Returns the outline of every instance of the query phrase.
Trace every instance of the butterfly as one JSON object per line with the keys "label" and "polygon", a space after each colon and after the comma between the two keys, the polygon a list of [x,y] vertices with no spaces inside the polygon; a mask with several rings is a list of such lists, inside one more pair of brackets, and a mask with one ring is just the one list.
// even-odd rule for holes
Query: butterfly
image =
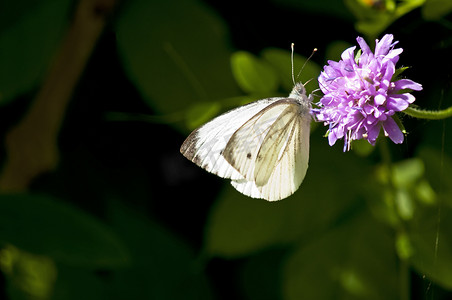
{"label": "butterfly", "polygon": [[291,195],[298,189],[305,177],[308,166],[309,154],[309,139],[310,131],[312,94],[307,96],[305,86],[301,82],[295,83],[292,66],[292,77],[294,86],[288,98],[276,97],[259,100],[229,111],[215,118],[192,132],[182,144],[180,151],[186,158],[208,171],[220,177],[231,179],[231,183],[234,188],[247,196],[273,201],[282,199]]}

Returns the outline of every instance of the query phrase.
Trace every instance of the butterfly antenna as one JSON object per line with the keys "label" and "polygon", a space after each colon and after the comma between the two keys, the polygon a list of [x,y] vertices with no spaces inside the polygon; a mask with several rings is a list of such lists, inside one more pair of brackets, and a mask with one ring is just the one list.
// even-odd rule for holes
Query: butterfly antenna
{"label": "butterfly antenna", "polygon": [[[310,56],[307,58],[302,67],[298,73],[297,76],[297,80],[298,78],[306,65],[309,60],[311,59],[315,52],[317,52],[317,48],[314,48]],[[293,76],[293,47],[292,49],[292,78]]]}

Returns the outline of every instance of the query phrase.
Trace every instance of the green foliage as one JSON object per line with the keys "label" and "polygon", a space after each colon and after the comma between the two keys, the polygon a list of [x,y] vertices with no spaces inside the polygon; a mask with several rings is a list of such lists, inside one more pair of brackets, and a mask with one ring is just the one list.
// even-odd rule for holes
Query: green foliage
{"label": "green foliage", "polygon": [[217,102],[206,102],[204,103],[200,103],[192,105],[189,109],[186,114],[186,118],[187,128],[194,129],[210,120],[216,115],[217,115],[221,107],[221,105]]}
{"label": "green foliage", "polygon": [[136,85],[147,104],[160,113],[166,114],[181,110],[195,103],[202,101],[211,101],[230,96],[236,91],[229,66],[230,51],[228,48],[227,33],[224,23],[210,9],[198,2],[177,0],[173,1],[155,1],[137,0],[126,3],[116,23],[116,30],[118,37],[118,45],[123,63],[128,76]]}
{"label": "green foliage", "polygon": [[354,46],[348,42],[342,41],[331,41],[328,45],[326,51],[326,55],[324,56],[330,60],[337,61],[341,60],[341,55],[345,49]]}
{"label": "green foliage", "polygon": [[29,252],[49,257],[56,261],[75,266],[106,267],[120,267],[128,264],[129,259],[127,251],[116,235],[107,227],[92,217],[63,202],[45,196],[27,195],[4,195],[0,195],[0,241],[4,244],[11,244]]}
{"label": "green foliage", "polygon": [[[293,88],[293,81],[290,75],[292,71],[292,64],[291,64],[289,51],[275,48],[268,48],[263,50],[261,56],[266,61],[274,68],[282,84],[283,89],[289,91]],[[317,78],[320,73],[320,66],[311,60],[307,61],[307,58],[295,53],[293,54],[293,64],[295,81],[304,83],[304,84],[311,80],[315,82],[306,83],[306,92],[309,93],[318,88],[318,84],[313,79]]]}
{"label": "green foliage", "polygon": [[[312,154],[310,165],[316,165],[315,169],[309,171],[300,191],[284,201],[273,203],[250,199],[236,192],[232,187],[228,187],[220,196],[211,214],[206,233],[206,252],[210,255],[232,258],[251,254],[267,247],[286,245],[308,239],[334,226],[343,216],[352,211],[359,201],[359,190],[351,188],[358,184],[362,175],[366,173],[365,162],[350,165],[350,158],[345,157],[340,153],[332,154],[328,165],[320,161],[321,153]],[[350,179],[341,186],[333,184],[319,193],[316,182],[334,182],[336,176],[346,176]],[[350,167],[362,170],[351,177],[343,173]],[[334,200],[337,194],[347,189],[347,197]],[[330,168],[334,168],[335,172],[330,172]]]}
{"label": "green foliage", "polygon": [[422,8],[422,13],[423,17],[427,20],[439,20],[444,17],[452,11],[452,2],[447,0],[427,0]]}
{"label": "green foliage", "polygon": [[110,211],[114,227],[130,248],[132,260],[132,266],[116,271],[110,287],[111,297],[139,299],[139,298],[156,299],[209,299],[210,293],[206,279],[201,271],[201,266],[196,264],[194,255],[188,245],[180,240],[163,227],[150,221],[144,216],[118,202],[113,202]]}
{"label": "green foliage", "polygon": [[367,156],[371,153],[373,152],[374,148],[368,141],[364,139],[359,139],[361,140],[354,140],[352,143],[352,148],[355,153],[361,156]]}
{"label": "green foliage", "polygon": [[13,246],[8,245],[0,251],[0,270],[7,275],[8,283],[8,293],[12,299],[21,299],[24,293],[31,299],[49,299],[53,292],[54,283],[58,275],[57,273],[57,269],[54,262],[46,256],[37,255],[25,252]]}
{"label": "green foliage", "polygon": [[380,1],[350,0],[346,0],[345,2],[350,11],[354,14],[357,20],[355,27],[357,31],[365,35],[369,40],[373,40],[385,31],[386,28],[390,26],[393,22],[414,9],[422,6],[426,0],[414,0],[400,1],[400,2],[393,0]]}
{"label": "green foliage", "polygon": [[365,209],[360,212],[359,216],[349,220],[325,234],[316,236],[311,240],[296,247],[285,262],[283,277],[284,299],[398,299],[396,257],[391,244],[393,239],[385,227],[370,216]]}
{"label": "green foliage", "polygon": [[[275,96],[280,86],[288,93],[292,90],[294,84],[291,77],[292,69],[291,55],[289,51],[280,49],[268,48],[262,51],[260,58],[244,51],[235,52],[231,57],[231,64],[234,77],[237,82],[243,91],[255,97],[268,97]],[[305,83],[317,77],[320,73],[320,67],[315,63],[303,57],[294,53],[293,62],[295,81]],[[307,84],[306,88],[308,93],[311,92],[319,86],[314,83]]]}
{"label": "green foliage", "polygon": [[[4,104],[25,93],[30,91],[38,86],[49,67],[52,56],[56,51],[62,35],[67,25],[66,13],[68,13],[71,1],[67,0],[50,0],[40,1],[22,0],[20,1],[9,0],[1,2],[5,10],[0,9],[0,27],[0,104]],[[8,10],[11,6],[15,7],[12,12]]]}
{"label": "green foliage", "polygon": [[263,92],[264,94],[272,92],[275,93],[278,86],[279,85],[278,78],[269,64],[258,59],[251,54],[243,51],[234,53],[231,57],[231,61],[232,71],[235,79],[243,91],[247,93],[252,93]]}

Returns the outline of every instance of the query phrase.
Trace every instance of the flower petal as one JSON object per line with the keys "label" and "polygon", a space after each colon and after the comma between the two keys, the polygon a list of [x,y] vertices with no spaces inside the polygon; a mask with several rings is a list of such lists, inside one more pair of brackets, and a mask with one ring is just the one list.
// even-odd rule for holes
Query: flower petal
{"label": "flower petal", "polygon": [[413,90],[418,91],[422,90],[422,85],[413,81],[409,79],[401,79],[399,80],[394,82],[394,89],[396,90],[405,89],[409,89]]}
{"label": "flower petal", "polygon": [[384,82],[384,87],[383,85],[379,85],[383,88],[387,89],[389,88],[389,84],[395,72],[395,65],[391,61],[386,64],[386,68],[382,77],[382,82]]}
{"label": "flower petal", "polygon": [[415,98],[415,97],[408,93],[404,93],[406,94],[397,94],[391,95],[388,99],[387,106],[386,104],[387,109],[397,111],[402,111],[406,109],[409,105],[409,104],[414,102]]}
{"label": "flower petal", "polygon": [[385,132],[385,135],[389,137],[393,142],[397,144],[401,144],[404,140],[404,136],[402,132],[394,120],[390,117],[388,117],[386,121],[386,122],[383,123],[383,128]]}
{"label": "flower petal", "polygon": [[355,64],[354,57],[354,51],[356,47],[357,46],[352,46],[344,51],[341,55],[342,60],[348,65]]}
{"label": "flower petal", "polygon": [[379,134],[381,127],[380,123],[373,125],[367,128],[367,139],[370,143],[374,145],[377,138]]}
{"label": "flower petal", "polygon": [[362,50],[362,52],[367,54],[372,53],[371,49],[370,48],[362,37],[357,37],[357,39],[356,39],[359,45]]}
{"label": "flower petal", "polygon": [[328,139],[330,147],[331,146],[333,146],[337,140],[337,138],[335,134],[335,132],[331,131],[330,131],[328,135]]}
{"label": "flower petal", "polygon": [[389,50],[390,47],[394,45],[392,45],[393,35],[391,34],[386,34],[380,41],[376,40],[375,55],[376,56],[382,56],[388,54]]}

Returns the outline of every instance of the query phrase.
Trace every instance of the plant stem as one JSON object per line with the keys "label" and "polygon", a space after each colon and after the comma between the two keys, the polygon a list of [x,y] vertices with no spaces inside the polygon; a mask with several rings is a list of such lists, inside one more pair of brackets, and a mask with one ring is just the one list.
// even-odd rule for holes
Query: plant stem
{"label": "plant stem", "polygon": [[408,107],[407,109],[403,111],[403,113],[416,118],[435,120],[438,120],[447,118],[452,117],[452,107],[447,108],[447,109],[435,111],[429,110],[423,110],[411,107]]}
{"label": "plant stem", "polygon": [[[396,192],[396,187],[393,182],[393,167],[391,155],[387,140],[388,139],[380,139],[379,142],[380,154],[384,165],[386,166],[389,178],[388,179],[387,188],[390,189],[393,195],[392,200],[389,205],[391,206],[390,209],[394,210],[395,215],[398,216],[397,207],[395,196]],[[405,258],[398,256],[399,262],[398,274],[399,292],[399,299],[404,300],[410,300],[410,272],[409,265]],[[396,226],[395,224],[396,235],[401,236],[406,234],[405,226],[399,216]]]}
{"label": "plant stem", "polygon": [[400,294],[400,299],[405,300],[409,300],[410,298],[410,273],[409,266],[406,260],[404,259],[399,259],[400,264],[399,267],[399,274]]}
{"label": "plant stem", "polygon": [[22,192],[27,190],[32,180],[42,173],[54,170],[58,166],[59,156],[59,151],[57,143],[58,134],[65,115],[66,110],[74,89],[108,20],[117,2],[116,0],[79,0],[76,5],[73,20],[48,71],[47,77],[22,120],[6,134],[5,143],[7,159],[0,175],[0,189],[4,191]]}

